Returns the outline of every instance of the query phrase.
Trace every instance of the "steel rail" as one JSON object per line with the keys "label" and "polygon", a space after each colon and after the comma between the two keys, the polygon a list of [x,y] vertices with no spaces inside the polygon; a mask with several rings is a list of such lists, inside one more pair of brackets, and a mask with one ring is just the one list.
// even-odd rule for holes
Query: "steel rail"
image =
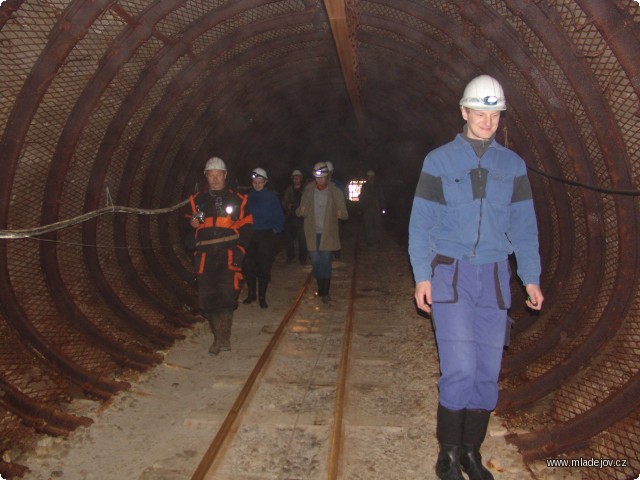
{"label": "steel rail", "polygon": [[204,480],[207,474],[217,459],[220,452],[230,438],[237,419],[242,411],[258,377],[265,367],[270,359],[271,355],[285,332],[285,329],[300,303],[312,276],[310,272],[295,298],[291,306],[284,316],[248,378],[208,449],[191,477],[192,480]]}
{"label": "steel rail", "polygon": [[[312,277],[310,272],[304,283],[247,380],[207,451],[192,476],[191,480],[203,480],[209,477],[210,472],[227,443],[230,439],[231,433],[237,429],[235,423],[244,407],[255,385],[257,379],[266,366],[274,350],[285,332],[286,327],[298,307]],[[346,402],[347,382],[349,370],[352,334],[354,327],[354,300],[356,296],[357,274],[357,240],[356,243],[351,278],[349,302],[346,315],[340,361],[336,383],[336,392],[333,413],[333,422],[330,439],[327,468],[327,480],[334,480],[338,478],[343,444],[343,427],[344,407]]]}
{"label": "steel rail", "polygon": [[334,408],[333,422],[330,447],[328,458],[328,468],[327,480],[334,480],[338,478],[343,442],[343,428],[344,406],[346,402],[346,390],[349,367],[352,334],[354,323],[354,300],[356,296],[356,283],[358,240],[358,235],[356,235],[353,264],[352,270],[349,301],[344,332],[339,370]]}

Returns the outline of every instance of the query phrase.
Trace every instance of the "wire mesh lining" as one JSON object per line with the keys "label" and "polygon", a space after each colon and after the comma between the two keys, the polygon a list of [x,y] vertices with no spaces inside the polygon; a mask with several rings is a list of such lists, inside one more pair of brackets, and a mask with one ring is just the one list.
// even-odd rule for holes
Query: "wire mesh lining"
{"label": "wire mesh lining", "polygon": [[[47,177],[62,165],[49,165],[76,98],[96,71],[108,45],[121,33],[131,28],[110,9],[93,24],[86,36],[70,54],[48,88],[30,126],[15,175],[9,214],[10,229],[38,225]],[[568,210],[572,213],[571,228],[575,237],[571,272],[562,272],[561,293],[551,313],[514,341],[511,352],[524,351],[543,339],[546,331],[572,311],[589,272],[590,233],[594,225],[605,231],[604,271],[597,300],[572,336],[549,354],[528,366],[525,375],[505,380],[508,389],[540,376],[569,357],[602,318],[613,293],[626,252],[620,252],[618,214],[615,198],[602,198],[598,212],[586,211],[582,191],[567,186]],[[114,116],[164,44],[161,35],[179,41],[180,35],[214,8],[227,8],[229,1],[185,3],[157,24],[154,37],[148,40],[118,72],[89,116],[76,146],[57,198],[60,218],[81,214],[86,197],[97,193],[84,190],[96,168],[95,157]],[[150,174],[157,175],[154,185],[163,185],[175,199],[188,175],[183,169],[174,178],[172,165],[195,126],[201,129],[192,137],[194,152],[209,140],[210,131],[227,134],[224,124],[202,128],[198,120],[220,120],[207,106],[229,107],[230,103],[213,88],[182,126],[175,128],[175,141],[165,144],[162,136],[191,104],[211,72],[222,71],[248,49],[275,39],[298,35],[312,26],[303,25],[291,29],[273,30],[233,46],[209,63],[209,72],[180,93],[160,123],[135,168],[131,194],[126,196],[132,205],[159,203],[168,193],[162,188],[152,189],[152,199],[141,198]],[[571,49],[590,67],[623,139],[631,183],[638,182],[640,139],[638,98],[633,85],[598,31],[575,2],[541,2],[539,8],[554,9]],[[48,344],[94,375],[114,376],[119,366],[56,311],[41,269],[41,258],[33,240],[7,242],[8,268],[19,305]],[[638,312],[635,304],[614,340],[551,398],[541,400],[548,423],[561,422],[591,410],[621,388],[637,370]],[[246,27],[262,21],[313,8],[320,9],[320,2],[285,1],[269,3],[240,13],[216,25],[192,42],[190,53],[178,59],[148,93],[122,133],[106,168],[106,184],[116,198],[126,180],[123,173],[134,159],[128,157],[142,127],[171,84],[193,60],[187,55],[201,55],[212,45]],[[627,172],[613,172],[617,165],[601,151],[593,124],[563,70],[530,28],[501,1],[482,2],[481,9],[489,5],[517,31],[553,90],[545,100],[561,103],[567,117],[573,120],[577,142],[585,149],[594,182],[611,187],[614,177],[626,178]],[[60,3],[23,2],[15,16],[4,25],[0,54],[3,81],[0,90],[0,126],[4,128],[16,97],[48,39],[50,30],[65,7]],[[569,155],[564,136],[536,92],[544,93],[542,84],[530,85],[520,70],[501,49],[483,37],[470,20],[462,20],[457,2],[435,2],[430,8],[440,12],[452,27],[462,27],[467,41],[490,52],[534,112],[536,125],[554,153],[554,162],[564,178],[576,179],[576,163],[585,161],[581,153]],[[106,335],[131,348],[138,348],[139,337],[110,316],[109,309],[91,290],[90,277],[97,272],[87,272],[81,248],[70,243],[83,243],[79,226],[58,234],[67,245],[58,245],[56,259],[66,290],[80,309]],[[104,247],[96,251],[107,282],[128,309],[156,327],[167,328],[166,321],[140,293],[133,290],[114,247],[113,217],[96,220],[97,243]],[[61,401],[72,388],[19,345],[14,354],[0,347],[3,376],[34,398],[47,402]],[[173,310],[182,305],[154,275],[141,251],[139,220],[128,218],[125,227],[130,264],[150,294]],[[630,447],[638,444],[638,415],[633,415],[591,440],[593,451],[607,458],[630,458],[638,467],[638,453]],[[452,52],[452,36],[425,21],[381,3],[357,2],[361,13],[384,17],[423,32]],[[555,279],[560,252],[560,221],[546,180],[534,180],[544,187],[541,193],[549,205],[551,245],[544,279]],[[258,64],[269,65],[296,48],[314,50],[313,45],[296,44],[238,66],[232,74],[238,82]],[[157,218],[148,221],[152,246],[157,249],[167,241],[178,245],[179,229],[164,233]],[[117,3],[132,17],[150,6],[148,1],[123,1]],[[358,21],[349,23],[357,45],[357,31],[392,36],[390,32],[359,25]],[[626,8],[637,26],[640,19],[639,7],[618,1],[617,8]],[[539,158],[543,153],[533,150],[527,160],[544,169],[552,159]],[[10,414],[0,411],[0,428],[10,430],[16,423]],[[174,279],[172,267],[155,251],[158,267]],[[513,117],[521,132],[527,132],[526,119]],[[177,253],[186,268],[190,268],[189,256]],[[163,156],[155,152],[161,145],[169,145]],[[185,159],[189,167],[202,159]],[[353,70],[362,74],[360,63]],[[106,201],[102,190],[100,204]]]}
{"label": "wire mesh lining", "polygon": [[[640,346],[640,325],[632,319],[640,318],[639,300],[635,298],[634,304],[620,330],[601,352],[597,352],[587,365],[584,365],[579,376],[557,389],[554,393],[551,412],[556,422],[562,422],[596,408],[610,397],[626,387],[628,381],[638,374],[638,353]],[[640,465],[640,453],[635,449],[630,449],[629,445],[637,445],[639,427],[638,412],[590,440],[591,447],[600,458],[627,459],[627,468],[616,469],[616,474],[605,478],[629,478],[629,475],[636,474]],[[608,277],[603,281],[604,285],[615,286],[617,275],[617,254],[605,262],[605,269]],[[606,438],[608,443],[601,443]],[[617,433],[609,433],[610,430]]]}
{"label": "wire mesh lining", "polygon": [[[561,294],[557,295],[553,306],[548,307],[553,309],[552,314],[547,314],[534,324],[522,334],[515,337],[510,345],[508,355],[527,350],[538,342],[543,341],[547,335],[549,330],[554,328],[565,316],[570,315],[580,297],[588,269],[587,236],[581,232],[586,232],[586,220],[584,216],[574,214],[571,227],[575,234],[572,249],[571,273],[563,284]],[[503,388],[510,388],[538,377],[564,360],[564,356],[551,352],[552,357],[545,356],[526,368],[526,376],[507,377],[503,381]],[[566,198],[570,201],[570,208],[574,213],[583,210],[581,192],[572,188],[567,190]],[[578,328],[584,328],[586,324],[580,320]],[[542,265],[544,270],[546,265]],[[555,210],[549,211],[555,213]]]}
{"label": "wire mesh lining", "polygon": [[589,443],[591,449],[586,455],[593,455],[597,458],[616,459],[627,459],[626,467],[619,466],[608,469],[589,469],[586,473],[591,476],[584,478],[597,478],[607,480],[613,479],[620,480],[627,480],[631,478],[636,478],[640,469],[640,453],[637,448],[640,443],[640,414],[637,410],[622,421],[615,424],[608,429],[593,437]]}
{"label": "wire mesh lining", "polygon": [[[558,422],[589,411],[623,386],[633,371],[637,371],[637,358],[629,364],[622,352],[630,350],[619,345],[620,340],[629,340],[633,348],[637,348],[637,326],[632,319],[638,318],[638,314],[629,316],[625,327],[607,349],[616,352],[615,361],[608,355],[595,356],[581,373],[562,385],[554,394],[546,411]],[[553,365],[567,358],[580,345],[598,321],[607,321],[600,316],[612,298],[612,293],[620,269],[615,208],[615,200],[607,197],[601,199],[602,212],[596,217],[592,214],[591,223],[598,222],[606,231],[603,237],[607,238],[603,279],[599,283],[598,295],[587,317],[582,320],[579,333],[550,356],[539,360],[527,369],[528,378],[539,377]],[[586,146],[599,184],[609,185],[609,172],[592,130],[588,129],[589,122],[577,101],[571,101],[577,125],[581,126],[582,144]],[[600,448],[592,443],[594,450],[591,454],[603,458],[625,458],[638,465],[638,453],[630,451],[623,446],[632,444],[633,438],[613,438],[605,432],[599,436],[608,436],[607,448]],[[598,78],[607,78],[607,72],[614,68],[609,61],[600,62],[600,72],[595,66],[595,58],[609,57],[601,41],[596,48],[592,39],[602,40],[596,32],[590,32],[588,38],[577,32],[573,40],[580,48],[600,52],[590,60]],[[572,293],[564,284],[562,297],[579,298],[579,292]],[[633,470],[629,468],[616,473],[615,478],[627,478]],[[574,95],[566,84],[561,90],[566,99]],[[536,420],[544,424],[550,420],[550,415],[542,415]],[[595,478],[597,469],[590,469],[585,472],[588,478]],[[624,114],[630,108],[617,108],[612,104],[612,111]],[[576,228],[576,238],[584,242],[586,235],[580,235]],[[575,281],[581,277],[574,274],[570,278]],[[629,421],[637,433],[637,418],[635,424]],[[619,85],[623,80],[617,79],[612,84]],[[579,262],[581,255],[577,254],[573,257]],[[565,177],[572,168],[565,168]],[[575,10],[572,14],[572,21],[576,20]],[[544,71],[554,71],[546,65]],[[552,145],[560,145],[556,139]],[[574,32],[566,26],[567,32]],[[574,223],[580,217],[574,216]],[[580,196],[572,196],[577,201]],[[612,473],[607,471],[607,478]],[[628,424],[624,420],[623,427]],[[557,305],[553,310],[558,311]],[[638,123],[636,118],[633,123]]]}

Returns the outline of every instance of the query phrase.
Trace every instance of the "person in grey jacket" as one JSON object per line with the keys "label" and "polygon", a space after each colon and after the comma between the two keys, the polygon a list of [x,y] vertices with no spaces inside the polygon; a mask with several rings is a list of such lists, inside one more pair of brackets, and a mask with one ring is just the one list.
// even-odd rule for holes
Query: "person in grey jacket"
{"label": "person in grey jacket", "polygon": [[409,224],[409,253],[416,283],[415,299],[418,309],[432,314],[440,364],[439,395],[436,434],[440,447],[436,468],[437,477],[444,480],[463,480],[461,469],[473,480],[493,480],[492,474],[482,463],[479,450],[486,434],[490,413],[497,404],[499,375],[507,322],[507,311],[511,303],[509,254],[516,253],[518,273],[528,295],[525,306],[540,311],[544,299],[539,283],[541,267],[538,246],[538,232],[532,196],[525,163],[518,155],[494,141],[501,113],[506,107],[503,90],[498,81],[487,75],[480,75],[467,85],[460,103],[462,117],[467,123],[453,141],[429,153],[425,159],[415,195]]}
{"label": "person in grey jacket", "polygon": [[348,220],[348,214],[344,194],[334,185],[328,181],[329,169],[325,162],[317,162],[312,169],[316,181],[308,185],[303,192],[300,205],[296,210],[297,215],[304,218],[304,230],[309,257],[311,261],[313,273],[318,285],[318,295],[325,304],[330,301],[329,291],[332,272],[332,259],[334,251],[340,250],[339,227],[339,220]]}
{"label": "person in grey jacket", "polygon": [[359,203],[362,209],[365,235],[365,240],[368,246],[372,246],[379,243],[383,222],[382,217],[386,210],[386,204],[384,192],[381,186],[376,180],[376,176],[374,170],[368,170],[366,175],[367,181],[362,186],[361,192],[359,196]]}

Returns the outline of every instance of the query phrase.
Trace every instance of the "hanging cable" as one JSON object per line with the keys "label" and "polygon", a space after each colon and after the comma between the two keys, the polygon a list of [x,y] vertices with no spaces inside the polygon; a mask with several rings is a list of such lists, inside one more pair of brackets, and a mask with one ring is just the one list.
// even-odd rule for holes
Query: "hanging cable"
{"label": "hanging cable", "polygon": [[57,222],[52,224],[34,228],[15,230],[0,230],[0,239],[18,239],[34,237],[81,223],[107,213],[122,213],[144,215],[157,215],[171,212],[177,210],[188,203],[190,199],[187,199],[173,206],[160,209],[143,209],[130,207],[116,206],[109,206],[69,219]]}
{"label": "hanging cable", "polygon": [[527,164],[527,169],[546,178],[566,184],[591,190],[602,193],[611,194],[631,196],[640,196],[640,191],[636,190],[627,190],[615,189],[600,187],[575,181],[551,175],[528,165]]}
{"label": "hanging cable", "polygon": [[[574,186],[588,189],[602,193],[632,196],[640,196],[640,191],[636,190],[625,190],[600,187],[575,181],[551,175],[541,170],[535,168],[527,164],[527,169],[546,178],[566,184]],[[506,125],[503,127],[504,143],[505,148],[509,148],[508,133],[508,129]]]}

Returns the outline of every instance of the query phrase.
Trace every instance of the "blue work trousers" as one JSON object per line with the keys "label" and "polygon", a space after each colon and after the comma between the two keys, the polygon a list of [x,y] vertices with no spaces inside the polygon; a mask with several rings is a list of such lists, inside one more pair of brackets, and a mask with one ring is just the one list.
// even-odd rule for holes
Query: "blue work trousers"
{"label": "blue work trousers", "polygon": [[321,234],[316,234],[316,250],[307,252],[311,261],[313,274],[316,279],[330,279],[332,274],[332,267],[333,251],[319,250],[319,247],[321,238]]}
{"label": "blue work trousers", "polygon": [[438,384],[440,405],[452,410],[469,409],[494,410],[498,399],[498,381],[504,344],[507,321],[507,310],[511,302],[510,285],[510,269],[507,260],[495,263],[477,265],[447,257],[438,256],[434,262],[432,282],[432,315],[438,349],[441,375]]}

